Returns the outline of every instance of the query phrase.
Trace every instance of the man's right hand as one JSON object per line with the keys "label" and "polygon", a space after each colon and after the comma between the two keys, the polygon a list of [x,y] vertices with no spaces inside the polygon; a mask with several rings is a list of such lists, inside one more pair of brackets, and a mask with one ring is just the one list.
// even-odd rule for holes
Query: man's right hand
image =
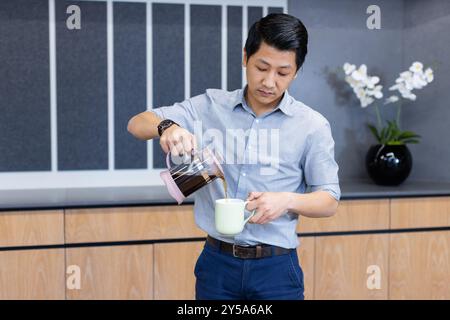
{"label": "man's right hand", "polygon": [[160,138],[160,143],[161,147],[166,154],[170,151],[172,155],[178,156],[184,154],[190,154],[192,150],[196,150],[197,146],[195,136],[185,129],[178,126],[179,125],[174,124],[165,130]]}

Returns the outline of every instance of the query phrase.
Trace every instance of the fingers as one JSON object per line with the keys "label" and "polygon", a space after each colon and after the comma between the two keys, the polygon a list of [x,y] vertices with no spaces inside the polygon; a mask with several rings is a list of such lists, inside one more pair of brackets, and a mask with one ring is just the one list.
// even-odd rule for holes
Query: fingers
{"label": "fingers", "polygon": [[252,200],[249,201],[249,200],[248,200],[249,202],[247,204],[245,208],[249,211],[253,211],[253,210],[257,209],[257,205],[256,201]]}
{"label": "fingers", "polygon": [[258,212],[248,221],[255,224],[263,224],[267,222],[268,221],[267,216],[264,212]]}
{"label": "fingers", "polygon": [[261,223],[261,221],[265,220],[265,212],[260,208],[258,212],[259,201],[256,199],[249,201],[246,207],[247,210],[250,211],[256,210],[256,211],[255,215],[251,218],[250,217],[249,223]]}
{"label": "fingers", "polygon": [[183,144],[181,142],[177,142],[169,141],[170,151],[173,157],[174,156],[179,156],[183,154],[184,152]]}
{"label": "fingers", "polygon": [[174,156],[180,156],[184,154],[190,154],[193,149],[196,150],[196,141],[195,136],[185,129],[177,127],[167,129],[163,134],[160,140],[160,144],[162,149],[166,153],[170,151]]}
{"label": "fingers", "polygon": [[166,141],[161,138],[160,141],[160,145],[165,154],[167,154],[170,150],[170,144],[169,146],[168,141]]}
{"label": "fingers", "polygon": [[182,136],[181,139],[181,143],[183,150],[181,151],[185,153],[189,155],[193,148],[192,141],[191,137],[187,136]]}
{"label": "fingers", "polygon": [[254,200],[260,197],[263,193],[264,192],[250,192],[248,196],[247,200],[250,201]]}

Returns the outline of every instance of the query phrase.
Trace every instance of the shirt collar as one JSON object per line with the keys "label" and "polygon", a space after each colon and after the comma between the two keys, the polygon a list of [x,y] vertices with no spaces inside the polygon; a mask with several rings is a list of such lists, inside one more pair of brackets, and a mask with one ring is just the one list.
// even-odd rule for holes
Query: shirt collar
{"label": "shirt collar", "polygon": [[[288,90],[285,90],[285,91],[282,98],[279,103],[270,113],[274,112],[278,109],[279,109],[285,114],[289,116],[293,116],[293,113],[291,107],[290,94],[289,96]],[[238,98],[235,105],[234,104],[233,110],[239,105],[243,107],[246,111],[251,112],[252,112],[251,108],[248,105],[245,99],[245,93],[248,88],[246,84],[245,88],[240,90],[238,96]]]}

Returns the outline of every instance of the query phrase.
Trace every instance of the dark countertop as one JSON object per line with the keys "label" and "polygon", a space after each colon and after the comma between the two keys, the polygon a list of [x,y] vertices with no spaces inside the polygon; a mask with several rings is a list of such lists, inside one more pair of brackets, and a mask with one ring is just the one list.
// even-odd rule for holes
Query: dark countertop
{"label": "dark countertop", "polygon": [[[99,207],[112,207],[142,205],[176,205],[175,201],[170,196],[164,186],[154,186],[150,187],[119,187],[85,188],[45,189],[21,190],[0,190],[0,211],[19,210],[76,208]],[[362,181],[340,181],[342,195],[341,200],[356,199],[391,198],[410,197],[450,196],[450,182],[431,182],[407,181],[400,186],[392,187],[376,185],[370,181],[360,180]],[[193,197],[189,197],[184,203],[193,204]]]}

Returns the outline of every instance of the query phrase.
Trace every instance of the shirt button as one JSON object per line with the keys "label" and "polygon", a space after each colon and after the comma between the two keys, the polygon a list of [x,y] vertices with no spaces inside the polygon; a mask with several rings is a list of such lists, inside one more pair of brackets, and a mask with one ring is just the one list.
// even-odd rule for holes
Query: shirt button
{"label": "shirt button", "polygon": [[244,173],[243,171],[242,176],[244,176],[245,178],[246,174],[245,171]]}
{"label": "shirt button", "polygon": [[257,123],[259,123],[259,120],[257,119],[254,121]]}

